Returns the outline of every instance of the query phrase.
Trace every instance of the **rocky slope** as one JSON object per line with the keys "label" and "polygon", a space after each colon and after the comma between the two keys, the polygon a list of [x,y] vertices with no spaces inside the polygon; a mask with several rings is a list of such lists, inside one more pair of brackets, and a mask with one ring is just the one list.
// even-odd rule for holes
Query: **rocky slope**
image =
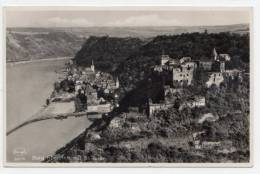
{"label": "rocky slope", "polygon": [[6,56],[8,62],[14,61],[33,60],[51,58],[63,57],[67,57],[74,56],[75,54],[80,48],[82,44],[85,39],[81,38],[76,35],[70,33],[59,31],[37,32],[20,32],[8,30],[6,34]]}

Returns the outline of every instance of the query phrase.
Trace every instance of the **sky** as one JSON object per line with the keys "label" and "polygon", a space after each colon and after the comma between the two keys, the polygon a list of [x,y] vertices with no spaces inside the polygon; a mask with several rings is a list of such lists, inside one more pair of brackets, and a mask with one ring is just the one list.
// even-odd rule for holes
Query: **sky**
{"label": "sky", "polygon": [[13,7],[6,8],[5,18],[7,27],[88,27],[103,26],[118,27],[135,26],[133,27],[142,26],[208,26],[221,25],[244,24],[249,24],[250,20],[250,8],[176,8],[157,8],[152,9],[140,8],[125,8],[127,9],[119,8],[89,8],[85,9],[79,8],[66,9],[59,7],[59,8],[21,7],[17,8]]}

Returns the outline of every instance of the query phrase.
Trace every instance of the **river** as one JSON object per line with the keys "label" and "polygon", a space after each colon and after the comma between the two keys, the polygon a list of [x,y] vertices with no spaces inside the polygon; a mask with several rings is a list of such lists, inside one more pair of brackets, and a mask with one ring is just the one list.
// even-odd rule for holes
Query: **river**
{"label": "river", "polygon": [[[58,79],[59,75],[57,72],[61,70],[61,69],[68,60],[64,59],[60,59],[58,60],[39,61],[24,63],[8,63],[6,67],[6,99],[7,97],[6,106],[6,129],[8,130],[23,122],[29,118],[40,109],[45,103],[46,98],[49,96],[53,88],[54,81]],[[18,163],[23,162],[40,162],[45,157],[52,154],[85,130],[90,125],[90,121],[85,117],[80,117],[74,118],[75,117],[62,120],[47,120],[34,123],[21,128],[6,137],[6,154],[7,162],[14,162]]]}

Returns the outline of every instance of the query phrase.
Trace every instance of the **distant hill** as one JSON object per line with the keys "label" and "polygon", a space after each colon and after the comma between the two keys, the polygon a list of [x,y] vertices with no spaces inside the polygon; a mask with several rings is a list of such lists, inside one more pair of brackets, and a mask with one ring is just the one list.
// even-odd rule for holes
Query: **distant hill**
{"label": "distant hill", "polygon": [[64,32],[74,34],[80,37],[84,37],[86,38],[90,36],[105,36],[107,35],[113,37],[137,37],[141,38],[148,37],[154,37],[158,35],[169,35],[185,33],[198,32],[203,32],[206,30],[210,33],[229,32],[233,33],[244,34],[249,32],[249,24],[236,24],[234,25],[229,25],[207,26],[157,26],[153,27],[149,26],[145,27],[92,27],[80,28],[82,27],[74,28],[58,28],[60,27],[54,28],[11,28],[7,29],[14,32],[25,33],[32,33],[49,32],[47,33],[56,32]]}
{"label": "distant hill", "polygon": [[63,32],[19,32],[7,31],[6,36],[7,34],[6,43],[6,51],[7,61],[13,61],[34,60],[46,58],[51,58],[62,57],[73,56],[80,48],[82,44],[85,39],[78,37],[74,34]]}
{"label": "distant hill", "polygon": [[249,25],[245,24],[236,24],[238,25],[215,26],[194,26],[184,27],[180,26],[164,27],[98,27],[76,28],[8,28],[6,34],[6,41],[7,61],[13,61],[30,60],[46,58],[53,58],[67,56],[74,56],[77,51],[79,51],[84,42],[91,36],[96,36],[125,37],[135,37],[144,40],[155,37],[158,35],[175,35],[183,33],[200,32],[204,32],[206,29],[208,33],[230,32],[232,33],[245,34],[249,32]]}

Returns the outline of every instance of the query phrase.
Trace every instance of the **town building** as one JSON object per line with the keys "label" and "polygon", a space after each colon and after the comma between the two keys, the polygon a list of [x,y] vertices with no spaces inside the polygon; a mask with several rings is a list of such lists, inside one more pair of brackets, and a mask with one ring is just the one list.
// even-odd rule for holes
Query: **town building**
{"label": "town building", "polygon": [[152,103],[152,100],[149,100],[149,116],[153,115],[156,111],[165,110],[173,106],[173,104],[159,103]]}
{"label": "town building", "polygon": [[226,69],[225,74],[233,79],[237,76],[242,82],[242,71],[241,71],[237,69],[233,69],[231,70],[227,70]]}
{"label": "town building", "polygon": [[91,105],[87,107],[87,112],[94,113],[108,113],[112,111],[113,110],[113,106],[109,103],[105,104],[101,104]]}
{"label": "town building", "polygon": [[219,147],[221,146],[221,142],[219,141],[205,141],[201,142],[201,148],[206,149],[210,149],[214,148]]}
{"label": "town building", "polygon": [[195,96],[191,98],[184,102],[179,108],[179,110],[181,110],[185,108],[186,107],[191,108],[200,107],[204,107],[206,105],[206,101],[204,96]]}

